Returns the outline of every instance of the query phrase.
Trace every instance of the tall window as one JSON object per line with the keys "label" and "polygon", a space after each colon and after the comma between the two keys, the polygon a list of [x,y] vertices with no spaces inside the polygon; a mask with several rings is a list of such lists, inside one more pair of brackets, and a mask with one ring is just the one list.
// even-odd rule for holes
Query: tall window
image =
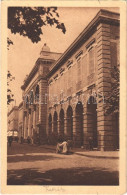
{"label": "tall window", "polygon": [[77,81],[78,83],[81,79],[81,59],[77,61]]}
{"label": "tall window", "polygon": [[81,59],[80,59],[78,60],[77,61],[77,79],[76,90],[79,90],[81,87],[82,74],[81,67]]}
{"label": "tall window", "polygon": [[94,52],[94,48],[92,48],[94,47],[90,48],[89,53],[89,75],[93,73],[94,73],[95,63],[94,56],[95,58]]}

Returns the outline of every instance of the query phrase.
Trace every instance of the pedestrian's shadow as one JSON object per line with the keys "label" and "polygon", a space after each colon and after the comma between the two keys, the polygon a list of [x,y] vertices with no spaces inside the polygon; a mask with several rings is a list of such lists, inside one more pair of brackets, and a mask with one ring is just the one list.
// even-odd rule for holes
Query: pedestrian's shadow
{"label": "pedestrian's shadow", "polygon": [[58,153],[56,154],[65,155],[73,155],[75,153],[73,152],[69,152],[67,153]]}

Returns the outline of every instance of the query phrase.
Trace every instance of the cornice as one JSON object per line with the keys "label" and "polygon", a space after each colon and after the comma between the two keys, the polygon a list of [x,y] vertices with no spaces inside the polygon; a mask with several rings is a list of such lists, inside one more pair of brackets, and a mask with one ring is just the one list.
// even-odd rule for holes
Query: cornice
{"label": "cornice", "polygon": [[24,85],[21,86],[21,89],[24,90],[25,90],[28,85],[33,77],[36,73],[38,70],[38,66],[39,68],[40,63],[49,64],[49,65],[53,63],[54,62],[56,61],[54,60],[42,58],[38,58],[35,64],[35,65],[32,69],[25,82]]}

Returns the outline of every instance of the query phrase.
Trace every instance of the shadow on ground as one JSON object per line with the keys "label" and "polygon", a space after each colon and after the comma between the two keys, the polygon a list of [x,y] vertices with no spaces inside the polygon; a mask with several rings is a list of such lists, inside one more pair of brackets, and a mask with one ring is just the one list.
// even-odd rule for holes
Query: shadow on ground
{"label": "shadow on ground", "polygon": [[[41,146],[34,146],[26,144],[21,144],[13,143],[11,147],[8,146],[7,149],[7,154],[10,155],[19,154],[34,153],[34,152],[37,153],[41,153],[39,152],[46,153],[47,153],[47,149],[43,146],[39,147]],[[48,151],[48,152],[55,153],[55,150],[53,148],[49,148]]]}
{"label": "shadow on ground", "polygon": [[35,153],[36,154],[31,155],[33,154],[26,155],[28,154],[22,154],[22,156],[17,156],[15,155],[11,156],[11,155],[7,157],[7,161],[8,163],[19,162],[24,162],[22,161],[27,162],[42,161],[42,160],[49,161],[51,160],[65,158],[60,155],[61,156],[57,157],[50,155],[38,155]]}
{"label": "shadow on ground", "polygon": [[96,156],[98,155],[94,156],[96,155],[91,155],[90,153],[90,155],[78,153],[74,153],[77,155],[86,157],[90,158],[103,159],[119,159],[119,157],[107,156]]}
{"label": "shadow on ground", "polygon": [[116,171],[110,172],[109,170],[100,168],[93,168],[91,169],[87,167],[77,167],[79,168],[59,169],[54,169],[46,171],[45,172],[40,170],[34,169],[28,169],[12,170],[8,170],[7,174],[8,176],[7,185],[119,185],[119,173]]}

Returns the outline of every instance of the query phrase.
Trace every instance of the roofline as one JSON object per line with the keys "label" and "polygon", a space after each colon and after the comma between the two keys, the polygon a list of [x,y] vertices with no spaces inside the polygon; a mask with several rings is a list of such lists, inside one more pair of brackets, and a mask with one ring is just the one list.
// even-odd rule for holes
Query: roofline
{"label": "roofline", "polygon": [[40,59],[41,60],[53,62],[56,60],[42,58],[38,58],[34,66],[30,72],[26,80],[22,86],[21,87],[22,90],[25,90],[29,83],[30,83],[31,79],[36,73],[38,69]]}
{"label": "roofline", "polygon": [[[57,69],[59,68],[64,61],[69,55],[76,47],[81,41],[82,39],[87,37],[89,33],[89,31],[93,31],[91,30],[95,28],[95,26],[96,26],[102,21],[109,22],[113,22],[119,24],[119,18],[120,14],[116,12],[112,12],[104,9],[100,9],[100,10],[96,15],[91,21],[79,35],[65,51],[61,56],[56,62],[53,66],[49,73],[48,72],[47,77],[50,77],[56,70]],[[113,18],[110,16],[105,15],[105,13],[110,13],[110,15],[112,14],[118,16]]]}
{"label": "roofline", "polygon": [[18,107],[19,108],[23,105],[23,101],[21,102],[20,103]]}
{"label": "roofline", "polygon": [[59,52],[53,52],[49,51],[51,52],[47,51],[42,51],[39,53],[45,52],[43,53],[47,53],[51,54],[49,53],[54,54],[63,54]]}

